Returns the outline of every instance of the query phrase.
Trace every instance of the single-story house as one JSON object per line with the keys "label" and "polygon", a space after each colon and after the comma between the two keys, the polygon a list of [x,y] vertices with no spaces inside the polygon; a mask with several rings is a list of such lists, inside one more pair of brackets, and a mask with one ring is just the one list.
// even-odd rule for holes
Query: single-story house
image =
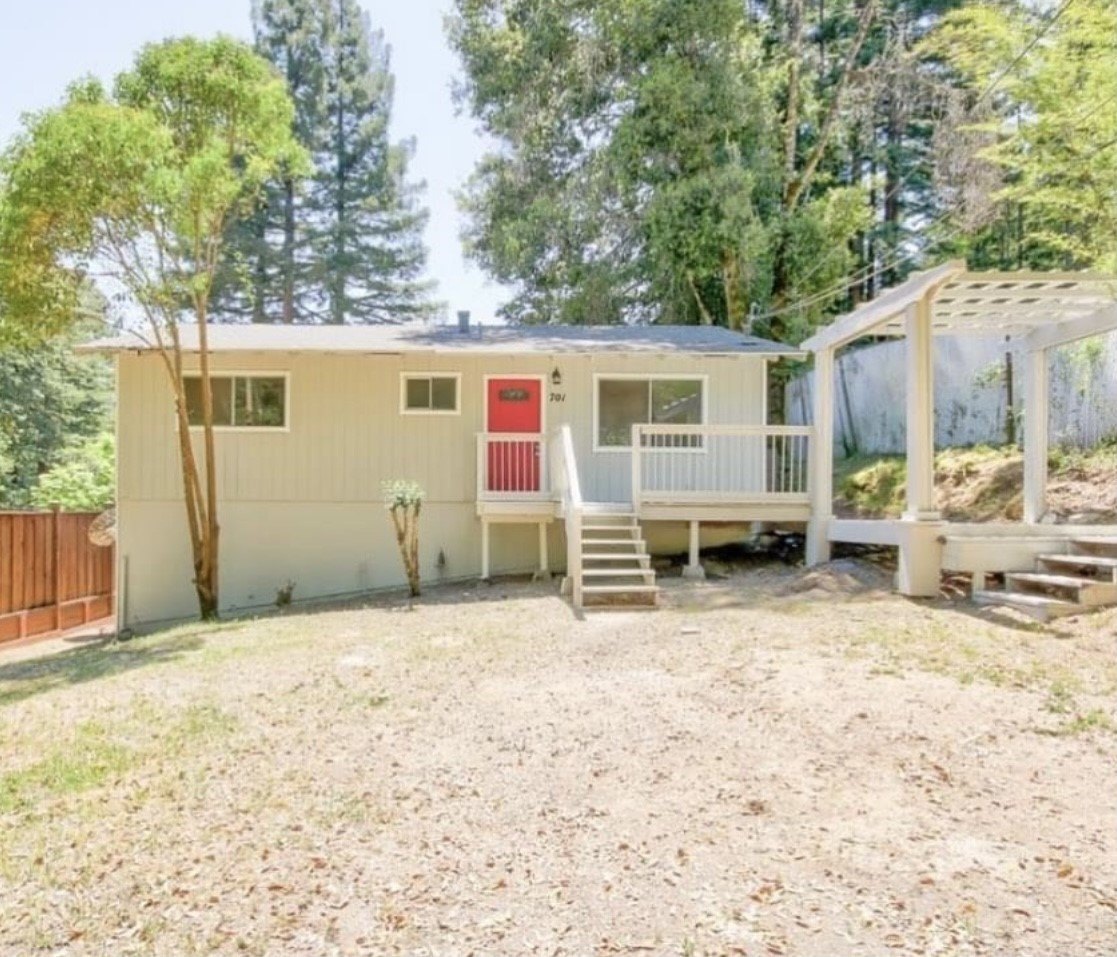
{"label": "single-story house", "polygon": [[[470,325],[465,315],[457,325],[334,326],[217,324],[209,326],[220,501],[220,601],[226,612],[270,605],[289,581],[296,599],[354,593],[403,584],[404,575],[380,489],[385,480],[414,479],[426,491],[420,528],[422,574],[427,581],[463,579],[499,573],[566,570],[575,604],[620,595],[654,597],[653,551],[690,549],[689,572],[699,575],[698,546],[758,521],[805,522],[808,517],[808,428],[767,425],[768,363],[800,354],[790,347],[720,328],[667,326],[583,327]],[[118,621],[123,628],[190,616],[196,610],[172,393],[161,358],[143,338],[129,333],[85,347],[115,356],[118,393]],[[186,381],[191,421],[200,422],[198,378]],[[182,330],[190,369],[197,369],[196,329]]]}

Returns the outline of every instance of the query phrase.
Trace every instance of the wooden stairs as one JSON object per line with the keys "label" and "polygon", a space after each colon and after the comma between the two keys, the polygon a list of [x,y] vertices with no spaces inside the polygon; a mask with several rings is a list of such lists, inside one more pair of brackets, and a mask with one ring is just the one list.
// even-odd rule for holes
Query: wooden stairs
{"label": "wooden stairs", "polygon": [[1006,572],[1004,590],[987,590],[975,587],[973,598],[978,604],[1011,606],[1044,621],[1117,604],[1117,537],[1088,536],[1071,539],[1068,553],[1038,555],[1034,572]]}
{"label": "wooden stairs", "polygon": [[586,505],[581,526],[580,595],[585,609],[636,609],[657,607],[659,591],[654,570],[635,512],[614,507]]}

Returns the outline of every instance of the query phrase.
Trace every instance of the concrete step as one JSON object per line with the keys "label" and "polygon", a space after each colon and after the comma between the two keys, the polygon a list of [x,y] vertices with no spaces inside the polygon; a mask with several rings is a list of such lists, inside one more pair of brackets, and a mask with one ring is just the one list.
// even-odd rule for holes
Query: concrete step
{"label": "concrete step", "polygon": [[1072,547],[1077,551],[1085,554],[1117,558],[1117,536],[1081,536],[1071,540]]}
{"label": "concrete step", "polygon": [[1105,582],[1090,578],[1041,572],[1009,572],[1005,574],[1006,592],[1020,592],[1056,594],[1066,600],[1085,606],[1096,606],[1117,603],[1117,583]]}
{"label": "concrete step", "polygon": [[1092,570],[1103,576],[1107,574],[1117,575],[1117,557],[1080,554],[1042,554],[1037,557],[1037,562],[1050,567],[1064,569],[1074,569],[1080,571]]}
{"label": "concrete step", "polygon": [[1089,607],[1047,596],[1018,592],[990,591],[976,591],[973,595],[973,600],[980,605],[999,605],[1013,607],[1042,621],[1065,616],[1080,614],[1089,610]]}

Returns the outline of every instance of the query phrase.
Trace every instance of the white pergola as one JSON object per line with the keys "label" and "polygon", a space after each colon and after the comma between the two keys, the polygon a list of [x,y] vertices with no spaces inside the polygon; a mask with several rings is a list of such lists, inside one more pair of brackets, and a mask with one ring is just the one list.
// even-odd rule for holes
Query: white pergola
{"label": "white pergola", "polygon": [[[963,261],[953,261],[914,275],[878,298],[841,317],[802,344],[816,356],[813,401],[814,438],[811,471],[811,516],[807,545],[808,565],[828,560],[832,540],[898,545],[900,550],[899,589],[906,595],[937,595],[942,564],[943,521],[936,508],[934,492],[934,397],[932,336],[939,335],[971,335],[1015,339],[1028,352],[1024,370],[1024,526],[1038,526],[1046,511],[1048,432],[1048,351],[1054,347],[1117,328],[1117,276],[1083,273],[1021,272],[970,272]],[[834,369],[836,352],[857,339],[885,336],[906,338],[906,431],[907,479],[906,508],[900,521],[835,521],[832,512]],[[980,570],[1002,571],[985,564]]]}

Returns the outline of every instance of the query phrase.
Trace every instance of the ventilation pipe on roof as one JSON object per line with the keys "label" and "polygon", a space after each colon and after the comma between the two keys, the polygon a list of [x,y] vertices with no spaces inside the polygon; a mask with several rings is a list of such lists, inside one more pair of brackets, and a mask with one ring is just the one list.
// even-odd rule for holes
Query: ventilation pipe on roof
{"label": "ventilation pipe on roof", "polygon": [[457,312],[458,326],[459,333],[463,335],[468,335],[470,331],[470,312],[467,310],[461,310]]}

